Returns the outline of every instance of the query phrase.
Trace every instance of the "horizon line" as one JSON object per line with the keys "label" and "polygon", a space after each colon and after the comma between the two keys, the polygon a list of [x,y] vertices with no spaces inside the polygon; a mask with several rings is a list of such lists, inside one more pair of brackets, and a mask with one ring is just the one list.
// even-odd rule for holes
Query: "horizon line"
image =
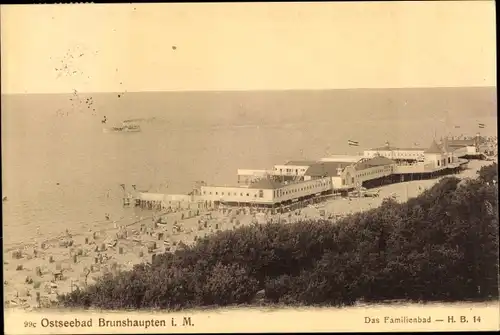
{"label": "horizon line", "polygon": [[348,88],[310,88],[274,89],[209,89],[187,90],[156,90],[134,91],[103,91],[99,92],[85,91],[80,91],[76,90],[65,92],[21,92],[7,93],[1,92],[1,96],[26,95],[55,95],[72,94],[76,93],[85,94],[111,94],[150,93],[219,93],[223,92],[227,93],[246,92],[279,92],[310,91],[336,91],[359,90],[395,90],[418,89],[457,89],[462,88],[466,89],[483,88],[498,88],[494,85],[492,86],[441,86],[427,87],[423,86],[407,87],[370,87]]}

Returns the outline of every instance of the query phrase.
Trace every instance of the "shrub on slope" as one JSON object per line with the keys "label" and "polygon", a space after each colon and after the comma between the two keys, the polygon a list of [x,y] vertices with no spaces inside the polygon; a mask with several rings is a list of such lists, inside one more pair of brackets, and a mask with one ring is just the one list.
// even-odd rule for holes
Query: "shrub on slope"
{"label": "shrub on slope", "polygon": [[498,182],[498,165],[495,161],[493,164],[485,166],[482,167],[478,172],[479,179],[485,182],[494,182],[492,181]]}

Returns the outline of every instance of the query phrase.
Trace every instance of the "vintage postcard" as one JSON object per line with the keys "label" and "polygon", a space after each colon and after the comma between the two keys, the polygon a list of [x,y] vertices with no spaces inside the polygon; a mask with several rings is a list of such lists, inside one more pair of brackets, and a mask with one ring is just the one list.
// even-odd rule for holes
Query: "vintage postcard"
{"label": "vintage postcard", "polygon": [[491,1],[446,1],[390,2],[270,3],[209,3],[6,5],[1,7],[1,116],[4,321],[6,334],[171,333],[444,331],[499,330],[499,272],[495,2]]}

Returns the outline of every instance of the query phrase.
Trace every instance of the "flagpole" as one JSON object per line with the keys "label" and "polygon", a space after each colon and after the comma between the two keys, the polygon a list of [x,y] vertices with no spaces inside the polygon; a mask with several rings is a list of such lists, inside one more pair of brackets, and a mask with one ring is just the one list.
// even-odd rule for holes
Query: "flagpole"
{"label": "flagpole", "polygon": [[444,129],[445,127],[445,136],[448,136],[449,130],[449,114],[447,110],[446,112],[445,125]]}

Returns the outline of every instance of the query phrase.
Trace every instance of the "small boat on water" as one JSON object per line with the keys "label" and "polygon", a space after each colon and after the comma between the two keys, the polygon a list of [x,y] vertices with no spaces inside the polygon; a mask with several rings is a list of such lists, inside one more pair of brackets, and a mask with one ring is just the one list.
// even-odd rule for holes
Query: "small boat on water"
{"label": "small boat on water", "polygon": [[128,119],[123,121],[123,124],[134,123],[147,122],[151,122],[156,120],[156,117],[152,117],[148,118],[140,118]]}
{"label": "small boat on water", "polygon": [[122,126],[118,126],[106,128],[103,129],[103,132],[107,133],[122,132],[141,132],[141,129],[139,125],[135,124],[125,124],[125,122]]}

